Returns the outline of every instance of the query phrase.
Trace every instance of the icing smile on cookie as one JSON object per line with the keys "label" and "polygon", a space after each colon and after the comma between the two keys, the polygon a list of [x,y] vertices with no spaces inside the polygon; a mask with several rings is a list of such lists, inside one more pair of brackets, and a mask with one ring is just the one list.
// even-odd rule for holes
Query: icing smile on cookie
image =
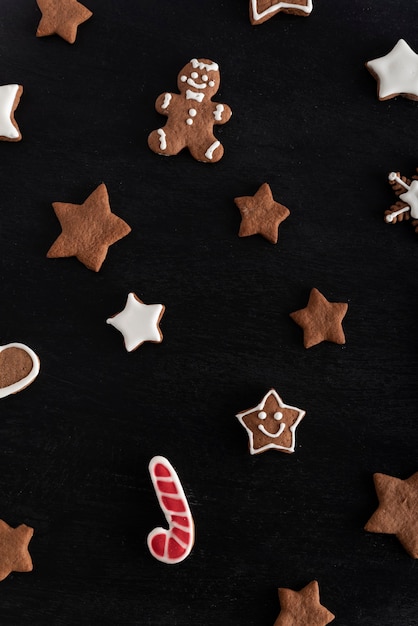
{"label": "icing smile on cookie", "polygon": [[[282,434],[286,427],[285,423],[281,423],[277,432],[273,433],[266,428],[263,424],[258,424],[258,428],[265,436],[273,438],[278,438]],[[279,411],[276,411],[273,416],[275,420],[281,420],[283,417],[283,413]],[[266,419],[267,415],[265,411],[260,411],[258,414],[258,418],[264,420]]]}
{"label": "icing smile on cookie", "polygon": [[235,415],[246,430],[249,437],[249,449],[251,454],[257,454],[269,449],[274,449],[291,454],[295,449],[295,431],[299,423],[303,418],[305,414],[304,410],[298,408],[284,403],[279,395],[274,389],[271,389],[257,406]]}

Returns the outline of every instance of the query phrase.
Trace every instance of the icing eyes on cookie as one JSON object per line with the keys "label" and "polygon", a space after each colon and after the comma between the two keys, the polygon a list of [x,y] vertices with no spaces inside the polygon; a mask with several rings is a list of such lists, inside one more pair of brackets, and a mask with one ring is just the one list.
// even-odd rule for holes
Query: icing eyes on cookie
{"label": "icing eyes on cookie", "polygon": [[258,414],[259,419],[263,419],[262,420],[266,419],[267,415],[266,412],[262,411],[261,410]]}
{"label": "icing eyes on cookie", "polygon": [[283,413],[281,412],[275,412],[273,416],[275,420],[279,421],[280,420],[283,418]]}

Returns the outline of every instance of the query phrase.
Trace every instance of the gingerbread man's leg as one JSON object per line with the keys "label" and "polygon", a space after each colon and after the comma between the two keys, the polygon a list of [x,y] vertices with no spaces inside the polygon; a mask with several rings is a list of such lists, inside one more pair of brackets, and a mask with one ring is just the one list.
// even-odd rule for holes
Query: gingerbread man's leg
{"label": "gingerbread man's leg", "polygon": [[179,137],[174,134],[174,140],[167,126],[166,127],[155,130],[151,132],[148,138],[148,144],[151,150],[158,154],[169,156],[176,155],[186,146],[179,141]]}
{"label": "gingerbread man's leg", "polygon": [[195,159],[202,162],[214,163],[220,160],[224,153],[223,145],[219,142],[214,135],[211,134],[199,139],[199,142],[194,142],[188,145],[190,152]]}

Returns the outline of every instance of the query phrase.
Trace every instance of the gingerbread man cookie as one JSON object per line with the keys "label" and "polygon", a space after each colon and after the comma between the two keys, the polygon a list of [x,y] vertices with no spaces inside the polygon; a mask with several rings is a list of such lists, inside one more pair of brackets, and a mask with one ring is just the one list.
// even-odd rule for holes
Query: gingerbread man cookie
{"label": "gingerbread man cookie", "polygon": [[211,100],[218,90],[220,85],[220,75],[218,65],[209,59],[192,59],[179,73],[177,82],[180,94],[172,93],[162,93],[157,99],[155,105],[156,111],[169,118],[164,127],[155,130],[148,136],[148,144],[151,149],[158,154],[170,156],[178,154],[183,148],[188,148],[192,156],[199,161],[211,163],[219,161],[224,153],[224,148],[218,139],[213,135],[213,126],[223,124],[229,121],[232,113],[229,105],[217,103]]}

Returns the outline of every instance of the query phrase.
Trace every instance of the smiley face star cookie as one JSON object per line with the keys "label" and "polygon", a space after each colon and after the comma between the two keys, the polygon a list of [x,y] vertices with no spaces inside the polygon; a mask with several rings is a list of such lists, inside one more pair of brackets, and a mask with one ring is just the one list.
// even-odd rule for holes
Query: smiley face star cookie
{"label": "smiley face star cookie", "polygon": [[409,478],[404,480],[380,473],[374,474],[374,483],[379,502],[379,506],[365,526],[365,530],[369,532],[394,534],[412,558],[418,559],[418,471]]}
{"label": "smiley face star cookie", "polygon": [[276,14],[280,12],[303,16],[307,16],[311,13],[313,6],[312,0],[289,0],[285,1],[273,0],[250,0],[250,20],[253,25],[260,24],[268,20]]}
{"label": "smiley face star cookie", "polygon": [[305,411],[290,405],[285,404],[274,389],[270,389],[258,405],[252,408],[235,415],[247,431],[249,438],[249,450],[252,455],[257,454],[269,449],[275,449],[287,453],[293,453],[295,449],[295,431],[298,425],[305,415]]}
{"label": "smiley face star cookie", "polygon": [[348,309],[348,304],[330,302],[314,287],[310,293],[308,304],[306,308],[291,313],[290,316],[297,324],[303,328],[304,334],[304,344],[305,348],[309,348],[324,341],[328,341],[340,344],[345,344],[345,337],[342,326],[342,321],[345,316]]}
{"label": "smiley face star cookie", "polygon": [[42,13],[42,17],[37,29],[36,36],[41,37],[57,34],[69,43],[74,43],[76,39],[78,26],[89,19],[92,15],[92,12],[76,0],[37,0],[38,6]]}
{"label": "smiley face star cookie", "polygon": [[273,626],[326,626],[335,619],[335,615],[333,614],[320,603],[319,586],[317,581],[313,581],[298,592],[291,589],[283,588],[278,589],[281,611]]}
{"label": "smiley face star cookie", "polygon": [[290,214],[289,209],[283,205],[275,201],[268,183],[264,183],[253,196],[246,196],[236,197],[234,201],[241,213],[241,223],[239,233],[239,237],[244,237],[259,234],[272,243],[277,243],[278,239],[278,230],[279,226]]}
{"label": "smiley face star cookie", "polygon": [[403,39],[400,39],[391,51],[386,55],[367,62],[366,67],[377,81],[378,85],[378,98],[382,101],[390,99],[400,95],[413,100],[418,100],[418,56]]}
{"label": "smiley face star cookie", "polygon": [[107,319],[106,322],[119,330],[123,334],[126,350],[129,352],[134,351],[145,342],[162,343],[163,337],[159,324],[165,310],[164,304],[154,304],[148,305],[144,303],[137,297],[135,293],[131,292],[128,296],[125,307],[121,312]]}
{"label": "smiley face star cookie", "polygon": [[106,185],[102,183],[81,205],[58,202],[53,202],[53,208],[61,224],[62,232],[48,251],[47,258],[70,257],[74,256],[89,269],[98,272],[103,264],[110,246],[128,234],[131,230],[130,226],[111,211]]}
{"label": "smiley face star cookie", "polygon": [[14,113],[19,103],[24,88],[20,85],[16,84],[0,85],[0,140],[15,142],[20,141],[22,138],[19,128],[14,118]]}

